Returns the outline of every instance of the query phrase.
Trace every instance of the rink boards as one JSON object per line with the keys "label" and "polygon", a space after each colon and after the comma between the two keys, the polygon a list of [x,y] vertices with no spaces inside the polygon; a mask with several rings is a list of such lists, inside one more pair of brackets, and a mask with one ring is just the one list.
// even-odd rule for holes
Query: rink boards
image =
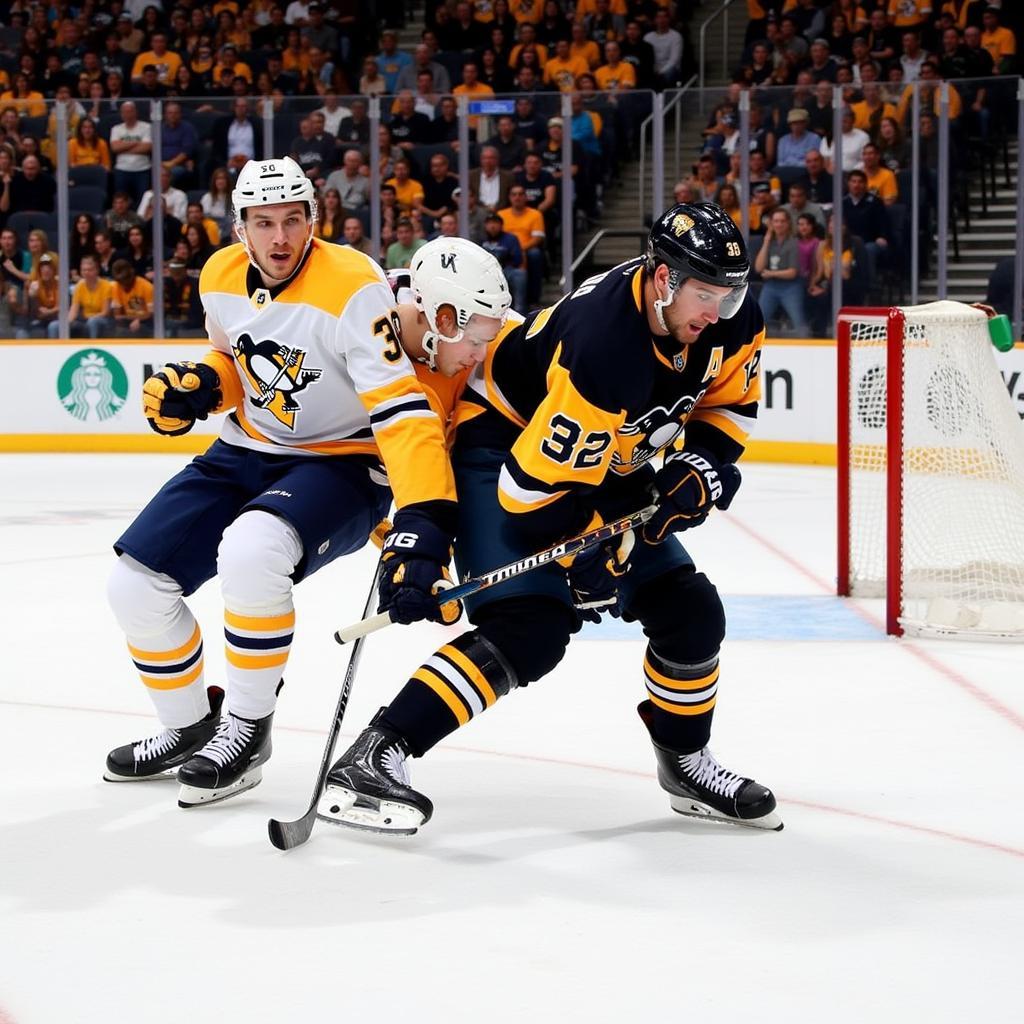
{"label": "rink boards", "polygon": [[[217,418],[198,424],[188,435],[176,438],[160,437],[149,428],[141,412],[140,395],[143,382],[153,370],[169,360],[198,359],[210,348],[204,339],[99,339],[88,344],[84,338],[70,341],[0,341],[14,385],[0,408],[0,452],[198,452],[204,450],[220,430]],[[762,400],[758,423],[746,457],[751,460],[831,465],[835,460],[836,388],[836,348],[832,339],[785,339],[767,342],[762,359]],[[1020,417],[1024,420],[1024,344],[1019,343],[1008,353],[994,353],[1004,382]]]}

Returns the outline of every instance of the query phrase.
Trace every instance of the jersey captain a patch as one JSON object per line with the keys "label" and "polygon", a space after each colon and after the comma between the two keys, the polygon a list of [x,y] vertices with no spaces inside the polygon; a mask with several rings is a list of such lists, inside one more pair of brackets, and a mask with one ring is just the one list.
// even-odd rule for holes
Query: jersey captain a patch
{"label": "jersey captain a patch", "polygon": [[243,332],[231,348],[239,366],[257,395],[249,397],[249,401],[254,407],[271,412],[277,420],[294,431],[296,415],[302,408],[295,396],[321,377],[323,370],[303,367],[307,352],[299,347],[288,346],[273,340],[254,341],[250,335]]}

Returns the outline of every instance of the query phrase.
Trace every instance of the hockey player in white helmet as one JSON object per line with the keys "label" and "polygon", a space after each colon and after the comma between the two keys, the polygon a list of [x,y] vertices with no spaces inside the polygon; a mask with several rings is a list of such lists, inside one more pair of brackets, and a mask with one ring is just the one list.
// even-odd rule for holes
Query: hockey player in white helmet
{"label": "hockey player in white helmet", "polygon": [[[442,421],[400,344],[399,314],[382,270],[361,252],[312,238],[317,212],[314,186],[292,159],[248,162],[231,193],[239,242],[217,251],[202,269],[200,287],[212,349],[200,362],[170,362],[144,383],[144,412],[155,432],[176,437],[212,414],[226,413],[219,439],[163,487],[114,545],[118,556],[108,586],[109,600],[163,728],[157,735],[117,748],[107,756],[105,779],[137,782],[178,771],[180,806],[214,802],[256,786],[271,752],[271,722],[294,631],[293,585],[339,556],[360,548],[395,499],[394,527],[413,541],[394,551],[380,603],[401,621],[443,617],[432,591],[446,571],[455,520],[455,492]],[[223,690],[206,686],[202,632],[184,599],[217,574],[224,602],[227,707],[222,710]]]}
{"label": "hockey player in white helmet", "polygon": [[[488,344],[498,336],[510,315],[511,296],[506,279],[495,257],[479,246],[465,239],[441,237],[427,243],[415,253],[409,270],[391,271],[387,277],[399,302],[403,348],[412,359],[447,378],[465,377],[470,369],[485,358]],[[430,384],[432,376],[420,372],[421,380]],[[513,313],[510,320],[517,324],[521,318]]]}

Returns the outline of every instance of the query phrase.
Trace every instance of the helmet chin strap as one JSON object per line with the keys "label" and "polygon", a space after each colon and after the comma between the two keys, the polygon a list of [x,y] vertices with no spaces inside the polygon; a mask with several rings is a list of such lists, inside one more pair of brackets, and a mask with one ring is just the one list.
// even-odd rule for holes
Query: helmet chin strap
{"label": "helmet chin strap", "polygon": [[421,343],[427,358],[421,359],[433,372],[438,369],[436,361],[439,346],[441,342],[453,344],[463,341],[464,333],[460,328],[455,337],[447,337],[434,330],[428,329],[425,333]]}
{"label": "helmet chin strap", "polygon": [[676,272],[670,270],[667,282],[668,290],[666,299],[655,299],[653,305],[656,318],[661,329],[670,334],[672,333],[666,322],[663,310],[672,304],[676,293],[683,283]]}

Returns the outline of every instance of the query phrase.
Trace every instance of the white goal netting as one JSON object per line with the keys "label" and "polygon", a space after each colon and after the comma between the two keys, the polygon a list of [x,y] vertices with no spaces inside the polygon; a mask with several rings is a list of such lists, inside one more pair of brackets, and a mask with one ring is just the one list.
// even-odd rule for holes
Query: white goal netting
{"label": "white goal netting", "polygon": [[[995,361],[985,314],[961,303],[940,302],[903,308],[903,442],[892,455],[900,460],[902,574],[899,583],[900,622],[905,630],[916,633],[1024,639],[1024,426],[1015,411]],[[850,593],[861,596],[883,596],[887,586],[886,542],[888,490],[886,318],[878,316],[846,315],[850,333],[849,442]]]}

